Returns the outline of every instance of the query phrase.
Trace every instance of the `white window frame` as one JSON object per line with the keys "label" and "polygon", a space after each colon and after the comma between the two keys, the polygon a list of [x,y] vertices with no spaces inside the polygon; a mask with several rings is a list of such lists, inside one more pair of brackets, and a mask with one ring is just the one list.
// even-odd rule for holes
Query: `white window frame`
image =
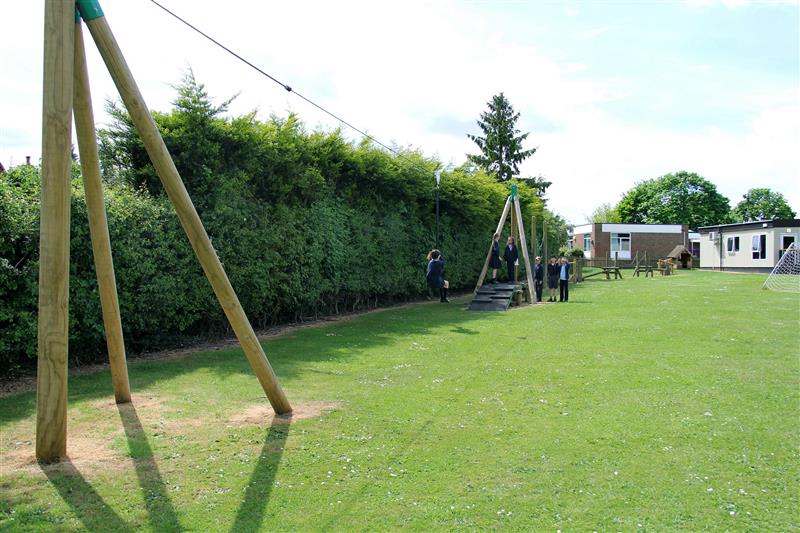
{"label": "white window frame", "polygon": [[590,251],[591,247],[591,235],[586,233],[583,237],[583,250],[586,251]]}
{"label": "white window frame", "polygon": [[632,234],[628,232],[610,233],[610,240],[609,257],[614,259],[627,260],[631,260]]}
{"label": "white window frame", "polygon": [[727,245],[726,247],[728,255],[733,255],[740,251],[740,236],[728,236],[727,239]]}
{"label": "white window frame", "polygon": [[[762,260],[766,259],[766,248],[767,234],[756,234],[752,236],[751,242],[752,254],[752,259],[757,260]],[[763,247],[761,246],[763,241]]]}

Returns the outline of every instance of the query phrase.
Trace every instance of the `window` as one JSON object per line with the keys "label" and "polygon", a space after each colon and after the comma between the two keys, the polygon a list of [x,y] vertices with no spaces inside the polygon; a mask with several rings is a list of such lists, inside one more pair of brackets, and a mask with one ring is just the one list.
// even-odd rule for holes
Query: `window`
{"label": "window", "polygon": [[752,259],[766,259],[766,234],[762,234],[760,235],[753,235],[752,240]]}
{"label": "window", "polygon": [[630,252],[630,233],[611,233],[611,252]]}
{"label": "window", "polygon": [[583,236],[583,250],[585,251],[589,251],[591,247],[591,235],[587,234]]}
{"label": "window", "polygon": [[738,252],[740,248],[740,239],[737,235],[736,237],[727,237],[727,253],[732,254]]}

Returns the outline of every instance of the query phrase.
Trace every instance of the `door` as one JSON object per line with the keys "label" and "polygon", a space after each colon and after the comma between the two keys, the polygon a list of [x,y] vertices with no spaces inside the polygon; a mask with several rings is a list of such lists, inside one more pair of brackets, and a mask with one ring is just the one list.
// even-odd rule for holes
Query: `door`
{"label": "door", "polygon": [[797,234],[782,234],[781,237],[779,255],[779,259],[789,247],[793,244],[797,245]]}

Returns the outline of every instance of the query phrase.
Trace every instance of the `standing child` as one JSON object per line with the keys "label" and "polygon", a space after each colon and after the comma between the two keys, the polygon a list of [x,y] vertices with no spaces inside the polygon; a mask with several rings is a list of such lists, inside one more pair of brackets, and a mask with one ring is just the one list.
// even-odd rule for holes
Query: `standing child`
{"label": "standing child", "polygon": [[560,293],[559,302],[568,302],[569,290],[570,263],[566,257],[562,257],[559,272],[559,281]]}
{"label": "standing child", "polygon": [[542,257],[538,256],[535,258],[534,275],[535,299],[537,303],[542,301],[543,284],[544,276],[544,269],[541,263],[541,258]]}
{"label": "standing child", "polygon": [[548,263],[547,267],[549,296],[548,302],[556,302],[555,297],[557,287],[558,289],[559,271],[559,267],[556,262],[556,256],[551,256]]}
{"label": "standing child", "polygon": [[429,262],[427,267],[426,278],[429,287],[435,289],[439,289],[441,303],[449,303],[448,294],[448,289],[447,284],[443,277],[445,261],[439,250],[433,249],[428,253]]}
{"label": "standing child", "polygon": [[516,246],[514,238],[509,236],[507,241],[507,245],[504,252],[504,259],[507,265],[509,282],[512,283],[516,282],[515,275],[515,267],[519,257],[518,251]]}
{"label": "standing child", "polygon": [[492,280],[488,283],[497,283],[497,269],[501,267],[500,253],[499,240],[500,234],[494,234],[493,236],[490,260],[489,265],[492,269]]}

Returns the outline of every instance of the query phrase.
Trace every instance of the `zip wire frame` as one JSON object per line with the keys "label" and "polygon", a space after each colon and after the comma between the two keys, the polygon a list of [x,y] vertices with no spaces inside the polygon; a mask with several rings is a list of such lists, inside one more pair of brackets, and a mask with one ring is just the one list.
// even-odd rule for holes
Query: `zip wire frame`
{"label": "zip wire frame", "polygon": [[[42,167],[37,385],[36,458],[43,462],[57,461],[67,455],[66,440],[67,431],[68,303],[69,269],[71,115],[74,111],[87,198],[91,239],[97,272],[115,396],[117,403],[130,402],[130,394],[112,260],[104,207],[80,20],[76,15],[74,0],[48,0],[45,4]],[[77,0],[78,8],[111,75],[196,255],[248,360],[277,415],[290,413],[292,409],[219,260],[179,174],[101,10],[96,0]]]}

